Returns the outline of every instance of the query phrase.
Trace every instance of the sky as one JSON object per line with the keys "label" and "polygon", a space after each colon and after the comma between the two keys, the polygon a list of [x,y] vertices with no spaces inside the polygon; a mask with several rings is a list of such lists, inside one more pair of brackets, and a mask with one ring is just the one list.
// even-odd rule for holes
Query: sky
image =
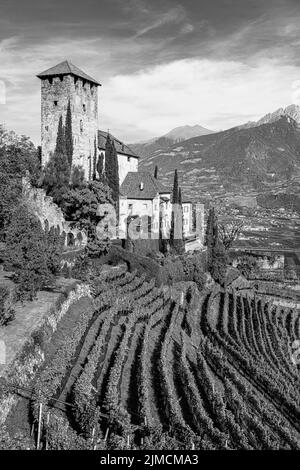
{"label": "sky", "polygon": [[213,130],[225,129],[259,118],[265,114],[293,103],[300,104],[300,0],[50,0],[0,0],[0,122],[18,133],[27,135],[38,145],[40,141],[40,81],[36,75],[64,60],[68,59],[102,84],[99,90],[99,128],[110,131],[121,140],[129,143],[163,135],[176,126],[198,124]]}

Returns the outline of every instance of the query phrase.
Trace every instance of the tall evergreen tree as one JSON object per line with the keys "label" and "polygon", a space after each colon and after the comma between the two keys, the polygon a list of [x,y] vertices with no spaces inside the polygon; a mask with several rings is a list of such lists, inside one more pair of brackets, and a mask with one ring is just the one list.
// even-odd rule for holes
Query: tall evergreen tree
{"label": "tall evergreen tree", "polygon": [[98,178],[101,179],[103,175],[104,163],[104,154],[101,152],[98,158],[97,164],[96,167],[98,175]]}
{"label": "tall evergreen tree", "polygon": [[156,164],[154,172],[154,178],[157,179],[158,179],[158,167]]}
{"label": "tall evergreen tree", "polygon": [[181,196],[181,192],[179,188],[178,181],[178,174],[176,169],[174,173],[173,189],[172,198],[172,211],[171,220],[170,241],[170,245],[176,253],[181,254],[184,250],[184,243],[182,237],[182,215]]}
{"label": "tall evergreen tree", "polygon": [[118,220],[119,208],[119,177],[118,162],[118,158],[114,143],[108,132],[107,136],[105,150],[105,175],[107,182],[108,186],[111,188],[112,194],[113,199],[115,203],[117,218]]}
{"label": "tall evergreen tree", "polygon": [[59,119],[57,135],[55,151],[56,153],[65,155],[66,154],[65,135],[63,123],[62,114]]}
{"label": "tall evergreen tree", "polygon": [[209,209],[209,211],[206,228],[205,240],[204,244],[208,247],[215,245],[218,239],[218,225],[214,207],[213,207]]}
{"label": "tall evergreen tree", "polygon": [[97,149],[96,136],[94,139],[94,147],[93,164],[93,178],[91,179],[96,180],[97,178]]}
{"label": "tall evergreen tree", "polygon": [[207,269],[215,281],[221,284],[224,284],[226,273],[227,265],[226,267],[227,259],[226,252],[224,246],[219,238],[218,227],[218,223],[214,208],[210,208],[207,223],[205,239],[205,244],[207,247]]}
{"label": "tall evergreen tree", "polygon": [[70,180],[70,168],[65,154],[55,151],[53,155],[50,156],[50,160],[46,165],[44,171],[44,175],[43,186],[49,196],[53,197],[54,201],[58,204],[60,204],[63,195],[68,189],[69,184]]}
{"label": "tall evergreen tree", "polygon": [[178,203],[179,190],[178,181],[178,176],[177,169],[175,169],[174,176],[173,187],[172,200],[172,204],[174,204]]}
{"label": "tall evergreen tree", "polygon": [[70,100],[68,102],[66,117],[65,126],[65,148],[68,161],[70,168],[72,167],[73,149],[73,144],[72,123],[72,118]]}
{"label": "tall evergreen tree", "polygon": [[181,189],[179,186],[178,195],[178,204],[182,205],[182,194]]}

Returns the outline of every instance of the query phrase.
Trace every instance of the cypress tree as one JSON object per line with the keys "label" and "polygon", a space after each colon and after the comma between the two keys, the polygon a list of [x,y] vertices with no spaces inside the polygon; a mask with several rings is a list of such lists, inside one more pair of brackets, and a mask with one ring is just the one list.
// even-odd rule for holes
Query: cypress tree
{"label": "cypress tree", "polygon": [[51,156],[49,161],[45,167],[44,172],[44,176],[43,185],[48,195],[53,197],[54,201],[58,204],[60,204],[63,195],[68,189],[69,184],[70,180],[70,175],[71,171],[65,154],[60,153],[56,151]]}
{"label": "cypress tree", "polygon": [[94,139],[94,148],[93,165],[93,180],[96,180],[97,178],[97,171],[96,173],[97,167],[97,151],[96,136]]}
{"label": "cypress tree", "polygon": [[215,281],[221,284],[224,284],[225,280],[227,265],[226,267],[227,258],[224,246],[219,238],[217,218],[214,208],[210,208],[207,223],[205,239],[205,244],[207,247],[207,269]]}
{"label": "cypress tree", "polygon": [[154,178],[157,179],[158,179],[158,167],[156,164],[154,172]]}
{"label": "cypress tree", "polygon": [[184,246],[182,238],[182,220],[181,197],[181,192],[179,188],[178,181],[178,174],[176,169],[174,173],[174,177],[172,199],[172,209],[170,237],[170,246],[178,253],[182,253]]}
{"label": "cypress tree", "polygon": [[65,126],[65,148],[68,161],[70,168],[72,165],[73,149],[73,145],[72,124],[72,119],[71,110],[70,99],[68,102],[66,117]]}
{"label": "cypress tree", "polygon": [[104,159],[104,155],[101,151],[101,153],[98,158],[98,161],[96,167],[99,179],[103,176]]}
{"label": "cypress tree", "polygon": [[57,136],[56,143],[55,152],[59,154],[63,154],[63,156],[66,152],[65,138],[65,134],[64,129],[62,116],[60,116],[58,126]]}
{"label": "cypress tree", "polygon": [[178,203],[179,190],[178,183],[178,178],[177,169],[175,169],[174,176],[173,187],[172,200],[172,204],[174,204]]}
{"label": "cypress tree", "polygon": [[106,144],[105,149],[105,175],[107,182],[108,186],[112,189],[112,196],[115,203],[116,208],[117,218],[118,220],[119,208],[119,177],[118,162],[118,158],[114,143],[109,134],[107,134]]}

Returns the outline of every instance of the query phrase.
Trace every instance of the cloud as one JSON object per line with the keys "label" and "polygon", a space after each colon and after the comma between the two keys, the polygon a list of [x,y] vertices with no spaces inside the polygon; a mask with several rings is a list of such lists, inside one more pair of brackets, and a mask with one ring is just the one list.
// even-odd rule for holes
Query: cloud
{"label": "cloud", "polygon": [[297,67],[281,64],[272,60],[259,62],[255,67],[236,61],[217,61],[201,59],[181,60],[147,69],[136,74],[115,76],[101,89],[101,102],[100,111],[102,116],[100,126],[110,129],[128,141],[146,138],[155,135],[162,135],[174,127],[187,124],[199,124],[215,130],[228,128],[251,120],[255,120],[268,112],[292,103],[292,82],[300,78],[300,72]]}
{"label": "cloud", "polygon": [[[186,16],[185,10],[181,5],[176,7],[172,8],[165,12],[164,13],[160,12],[154,13],[156,17],[154,21],[142,28],[138,30],[135,37],[140,37],[158,28],[168,24],[173,23],[177,24],[184,20]],[[154,14],[150,15],[151,16]]]}

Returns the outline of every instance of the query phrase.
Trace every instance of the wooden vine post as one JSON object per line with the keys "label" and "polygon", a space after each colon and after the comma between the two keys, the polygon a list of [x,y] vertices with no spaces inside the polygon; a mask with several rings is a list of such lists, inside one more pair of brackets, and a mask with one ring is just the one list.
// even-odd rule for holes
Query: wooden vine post
{"label": "wooden vine post", "polygon": [[40,446],[41,431],[42,419],[42,411],[43,405],[41,402],[39,405],[39,412],[38,427],[37,444],[37,450],[39,450]]}

